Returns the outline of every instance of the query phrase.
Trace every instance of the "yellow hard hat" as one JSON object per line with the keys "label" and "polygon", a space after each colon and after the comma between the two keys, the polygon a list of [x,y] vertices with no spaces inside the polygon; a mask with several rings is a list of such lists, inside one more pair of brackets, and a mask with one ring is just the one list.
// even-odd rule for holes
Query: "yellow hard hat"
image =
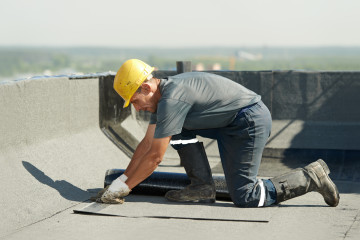
{"label": "yellow hard hat", "polygon": [[137,59],[130,59],[125,62],[120,68],[117,73],[114,80],[114,88],[117,93],[125,100],[124,108],[128,106],[131,98],[144,81],[150,76],[154,69],[154,68],[150,66],[142,61]]}

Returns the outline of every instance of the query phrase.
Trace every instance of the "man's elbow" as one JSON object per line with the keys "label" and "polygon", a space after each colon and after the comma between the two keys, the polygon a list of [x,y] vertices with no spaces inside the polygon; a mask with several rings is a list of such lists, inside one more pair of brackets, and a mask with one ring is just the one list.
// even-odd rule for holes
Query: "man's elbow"
{"label": "man's elbow", "polygon": [[153,162],[155,163],[153,164],[157,167],[162,161],[162,158],[158,157],[159,158],[155,158]]}
{"label": "man's elbow", "polygon": [[152,145],[148,153],[149,155],[150,161],[157,167],[161,162],[163,158],[169,142],[170,141],[170,137],[166,138],[160,139],[155,139],[152,143]]}
{"label": "man's elbow", "polygon": [[150,155],[149,158],[150,156],[150,161],[154,167],[156,167],[162,162],[163,156],[159,155],[161,154],[155,153],[151,153],[153,154],[148,154]]}

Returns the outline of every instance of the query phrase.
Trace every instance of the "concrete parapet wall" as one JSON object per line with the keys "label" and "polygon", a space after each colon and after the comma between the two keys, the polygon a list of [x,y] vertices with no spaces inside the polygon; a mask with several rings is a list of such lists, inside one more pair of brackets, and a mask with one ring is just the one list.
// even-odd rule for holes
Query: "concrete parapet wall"
{"label": "concrete parapet wall", "polygon": [[0,131],[3,135],[0,139],[0,145],[2,149],[14,146],[35,144],[47,140],[71,134],[75,134],[86,129],[98,124],[99,118],[98,108],[93,109],[99,102],[98,94],[94,94],[94,90],[98,88],[98,79],[77,80],[70,80],[64,76],[59,78],[48,78],[18,81],[11,84],[4,84],[0,85],[0,92],[1,100],[0,109],[1,113],[0,122]]}
{"label": "concrete parapet wall", "polygon": [[102,186],[104,174],[107,169],[119,167],[126,168],[129,158],[112,143],[103,133],[99,127],[99,78],[73,79],[66,77],[45,78],[25,80],[0,84],[0,190],[1,194],[0,203],[0,214],[2,218],[0,226],[0,237],[26,226],[50,217],[57,213],[88,199],[90,195],[94,195]]}

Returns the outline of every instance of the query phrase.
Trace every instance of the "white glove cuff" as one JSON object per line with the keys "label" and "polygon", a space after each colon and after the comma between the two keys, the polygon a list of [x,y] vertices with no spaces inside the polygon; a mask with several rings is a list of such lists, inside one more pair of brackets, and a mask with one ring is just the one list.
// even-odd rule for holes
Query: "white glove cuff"
{"label": "white glove cuff", "polygon": [[121,180],[125,183],[127,181],[128,177],[124,174],[123,174],[118,178]]}
{"label": "white glove cuff", "polygon": [[119,179],[121,178],[118,178],[114,180],[111,184],[108,189],[108,191],[113,192],[129,192],[130,190],[127,184],[123,182],[123,181]]}

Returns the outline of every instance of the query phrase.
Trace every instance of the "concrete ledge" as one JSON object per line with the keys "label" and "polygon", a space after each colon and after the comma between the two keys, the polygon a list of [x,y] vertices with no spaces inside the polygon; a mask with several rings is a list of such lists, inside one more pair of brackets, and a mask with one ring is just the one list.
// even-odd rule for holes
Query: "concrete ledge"
{"label": "concrete ledge", "polygon": [[126,168],[129,158],[110,141],[99,128],[99,78],[70,79],[66,77],[56,77],[54,78],[40,78],[4,83],[0,85],[0,182],[0,191],[2,195],[0,201],[2,221],[0,223],[0,237],[21,228],[50,217],[87,199],[103,186],[103,175],[108,168],[121,167]]}

